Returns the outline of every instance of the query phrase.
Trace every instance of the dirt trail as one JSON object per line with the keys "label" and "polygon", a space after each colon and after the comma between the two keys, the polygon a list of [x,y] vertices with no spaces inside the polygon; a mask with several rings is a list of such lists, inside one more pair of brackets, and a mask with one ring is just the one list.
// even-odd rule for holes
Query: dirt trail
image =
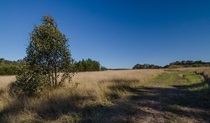
{"label": "dirt trail", "polygon": [[95,114],[96,119],[100,119],[100,121],[90,120],[93,122],[120,122],[143,123],[150,123],[152,122],[156,123],[175,122],[183,122],[192,123],[190,122],[206,123],[210,122],[210,107],[209,92],[209,88],[206,82],[202,80],[201,76],[196,75],[187,73],[174,72],[170,72],[162,75],[156,78],[145,85],[143,85],[140,87],[126,90],[135,94],[133,95],[116,101],[115,105],[108,107],[103,108],[99,113]]}

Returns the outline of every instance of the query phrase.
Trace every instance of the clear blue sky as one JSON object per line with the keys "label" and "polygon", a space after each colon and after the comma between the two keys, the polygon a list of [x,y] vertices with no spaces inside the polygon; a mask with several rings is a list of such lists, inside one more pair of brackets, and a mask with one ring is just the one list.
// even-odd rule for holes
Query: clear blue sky
{"label": "clear blue sky", "polygon": [[131,68],[138,63],[151,63],[159,65],[165,65],[171,62],[179,60],[197,60],[210,61],[210,0],[32,0],[0,0],[0,57],[10,60],[15,60],[24,58],[26,55],[26,48],[29,42],[29,34],[33,29],[35,25],[39,25],[41,22],[41,17],[44,15],[51,15],[58,23],[59,28],[69,39],[70,48],[73,58],[78,61],[79,60],[89,58],[99,61],[104,66],[110,68]]}

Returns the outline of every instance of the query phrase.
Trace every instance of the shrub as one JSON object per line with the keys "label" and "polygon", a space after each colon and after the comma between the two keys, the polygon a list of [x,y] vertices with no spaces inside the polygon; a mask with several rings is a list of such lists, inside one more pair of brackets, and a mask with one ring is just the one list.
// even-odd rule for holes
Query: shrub
{"label": "shrub", "polygon": [[0,66],[0,75],[16,75],[19,68],[18,66],[8,65],[3,65],[5,66]]}
{"label": "shrub", "polygon": [[29,65],[23,65],[25,66],[21,66],[16,77],[16,80],[14,84],[13,82],[10,88],[10,93],[13,94],[20,96],[21,95],[29,96],[33,96],[39,94],[42,90],[43,88],[49,84],[49,80],[47,78],[44,74],[37,74],[36,70],[32,69]]}

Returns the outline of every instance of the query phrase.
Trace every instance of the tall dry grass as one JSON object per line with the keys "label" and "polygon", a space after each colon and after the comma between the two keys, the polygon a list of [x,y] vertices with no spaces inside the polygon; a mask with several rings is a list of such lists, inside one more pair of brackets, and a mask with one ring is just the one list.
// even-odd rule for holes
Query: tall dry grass
{"label": "tall dry grass", "polygon": [[210,67],[194,67],[190,68],[185,68],[177,69],[182,71],[184,71],[182,70],[187,71],[194,72],[198,74],[201,74],[207,78],[204,79],[210,79]]}
{"label": "tall dry grass", "polygon": [[[16,80],[14,76],[1,76],[0,79],[1,84],[0,85],[1,90],[0,93],[0,122],[8,123],[31,122],[44,123],[53,122],[57,123],[70,122],[88,122],[93,118],[98,118],[97,115],[103,110],[108,110],[107,107],[112,107],[116,104],[115,102],[133,94],[131,90],[137,88],[140,86],[145,86],[147,82],[154,77],[164,72],[164,70],[124,70],[120,71],[113,71],[91,72],[82,72],[75,75],[70,83],[65,83],[64,86],[50,91],[46,91],[41,95],[37,97],[32,98],[20,97],[13,97],[9,95],[7,86],[12,82]],[[193,72],[202,73],[209,78],[210,76],[210,68],[188,68],[186,69],[178,69],[181,70],[185,70]],[[100,119],[93,119],[95,121],[100,121]]]}
{"label": "tall dry grass", "polygon": [[0,76],[0,90],[3,90],[7,88],[10,83],[15,81],[16,80],[15,76]]}
{"label": "tall dry grass", "polygon": [[113,71],[91,72],[84,72],[78,73],[73,77],[72,82],[66,84],[62,87],[46,92],[38,97],[31,98],[19,97],[12,97],[8,94],[7,87],[11,82],[15,80],[14,76],[5,76],[0,78],[1,85],[0,86],[1,90],[0,95],[0,122],[9,122],[13,123],[20,122],[80,122],[84,121],[85,122],[94,115],[106,106],[114,105],[114,102],[117,100],[132,94],[132,92],[128,90],[142,85],[155,76],[164,72],[163,70],[124,70],[120,71]]}
{"label": "tall dry grass", "polygon": [[[85,92],[85,93],[89,92],[93,94],[99,101],[106,102],[107,100],[107,94],[109,93],[113,93],[113,89],[115,92],[115,95],[118,91],[120,93],[117,94],[127,94],[125,90],[124,93],[122,93],[123,89],[123,87],[136,87],[144,83],[149,79],[163,72],[162,70],[123,70],[121,71],[108,71],[98,72],[78,73],[73,79],[73,85],[77,86],[77,89],[78,93],[82,93]],[[119,91],[120,89],[122,91],[120,92]],[[122,88],[119,87],[120,85]],[[114,90],[114,88],[115,88],[117,89]]]}

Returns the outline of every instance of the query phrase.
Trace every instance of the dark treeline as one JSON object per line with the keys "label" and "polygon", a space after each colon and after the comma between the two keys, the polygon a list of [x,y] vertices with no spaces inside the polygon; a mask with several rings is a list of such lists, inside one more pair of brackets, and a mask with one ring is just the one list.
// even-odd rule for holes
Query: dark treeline
{"label": "dark treeline", "polygon": [[15,66],[21,64],[23,60],[12,61],[4,59],[5,58],[0,58],[0,66],[13,65]]}
{"label": "dark treeline", "polygon": [[210,67],[210,62],[204,62],[200,60],[198,61],[187,60],[185,61],[184,59],[183,61],[179,61],[173,62],[163,67],[161,66],[150,64],[137,64],[132,68],[135,69],[152,69],[167,68],[179,68],[194,67]]}
{"label": "dark treeline", "polygon": [[176,68],[191,67],[209,67],[210,66],[210,62],[204,62],[200,60],[199,61],[185,60],[187,61],[182,60],[184,61],[179,61],[173,62],[168,65],[167,65],[163,68]]}
{"label": "dark treeline", "polygon": [[106,70],[106,68],[102,66],[101,66],[99,62],[91,59],[89,58],[85,60],[83,58],[81,61],[75,62],[76,70],[80,72],[89,71],[95,71]]}
{"label": "dark treeline", "polygon": [[[87,60],[83,59],[77,62],[76,61],[71,64],[74,67],[75,71],[81,72],[90,71],[100,71],[107,70],[107,68],[102,66],[101,66],[99,62],[91,59],[89,57]],[[18,71],[19,67],[19,65],[24,64],[24,60],[19,60],[15,61],[5,60],[4,58],[0,58],[0,75],[16,75]],[[62,69],[59,70],[62,71]]]}
{"label": "dark treeline", "polygon": [[158,69],[163,67],[157,65],[151,64],[137,64],[132,68],[135,69]]}
{"label": "dark treeline", "polygon": [[[158,65],[150,64],[137,64],[132,68],[135,69],[152,69],[169,68],[177,68],[194,67],[210,67],[210,62],[204,62],[200,60],[199,61],[185,60],[181,61],[179,61],[173,62],[163,67]],[[105,67],[101,66],[99,62],[89,58],[87,59],[83,59],[77,62],[73,62],[72,65],[76,69],[74,70],[80,72],[91,71],[98,71],[109,70]],[[19,60],[15,61],[5,60],[4,58],[0,58],[0,75],[13,75],[17,74],[19,67],[19,65],[24,64],[24,60]],[[119,70],[117,69],[109,69],[112,70]],[[123,69],[118,69],[121,70]]]}

